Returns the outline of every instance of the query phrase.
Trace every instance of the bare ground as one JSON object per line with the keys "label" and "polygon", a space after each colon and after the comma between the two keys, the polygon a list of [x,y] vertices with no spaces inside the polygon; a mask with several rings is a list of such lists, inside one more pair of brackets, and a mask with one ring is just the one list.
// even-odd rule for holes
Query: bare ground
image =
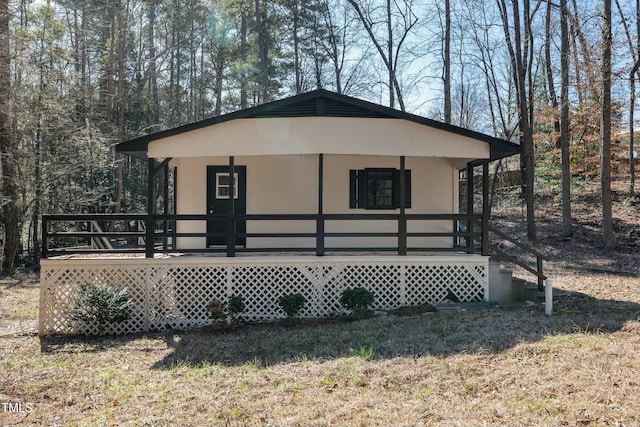
{"label": "bare ground", "polygon": [[[35,332],[38,295],[37,277],[0,280],[0,425],[92,426],[131,425],[327,426],[422,425],[640,426],[640,281],[636,246],[626,244],[622,238],[639,225],[638,205],[617,206],[618,243],[615,251],[606,253],[599,246],[597,214],[576,202],[576,234],[571,240],[559,239],[557,216],[552,206],[541,212],[539,248],[552,255],[547,270],[554,283],[554,316],[545,316],[542,304],[508,309],[443,311],[407,317],[385,316],[357,322],[342,319],[294,324],[246,325],[232,331],[208,329],[101,338],[37,338]],[[496,211],[501,226],[516,235],[523,229],[517,206]]]}

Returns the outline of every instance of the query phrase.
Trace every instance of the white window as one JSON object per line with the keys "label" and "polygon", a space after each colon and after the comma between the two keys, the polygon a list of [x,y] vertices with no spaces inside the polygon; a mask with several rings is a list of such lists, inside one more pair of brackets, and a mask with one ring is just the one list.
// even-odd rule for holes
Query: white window
{"label": "white window", "polygon": [[[216,199],[229,199],[230,187],[229,173],[216,173]],[[238,199],[238,173],[234,173],[234,199]]]}

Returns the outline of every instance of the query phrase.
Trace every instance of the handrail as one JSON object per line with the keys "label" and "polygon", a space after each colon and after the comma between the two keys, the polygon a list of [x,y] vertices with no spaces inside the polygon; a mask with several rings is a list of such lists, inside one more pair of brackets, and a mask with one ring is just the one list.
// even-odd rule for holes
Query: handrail
{"label": "handrail", "polygon": [[507,253],[489,241],[489,247],[491,251],[501,256],[511,262],[523,268],[537,277],[538,291],[544,291],[544,282],[547,278],[543,270],[543,261],[547,261],[549,258],[535,249],[528,246],[490,225],[488,227],[488,231],[509,242],[515,245],[522,250],[536,257],[536,267],[534,268],[530,266],[530,265],[514,256]]}
{"label": "handrail", "polygon": [[523,250],[543,259],[548,261],[549,257],[528,246],[523,244],[517,240],[508,235],[503,232],[496,229],[490,225],[488,229],[489,231],[510,242],[514,244]]}

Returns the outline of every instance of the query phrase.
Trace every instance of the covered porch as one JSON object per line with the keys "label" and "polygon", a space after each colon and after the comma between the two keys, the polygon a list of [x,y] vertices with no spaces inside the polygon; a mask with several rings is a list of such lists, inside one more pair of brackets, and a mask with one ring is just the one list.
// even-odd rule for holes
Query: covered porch
{"label": "covered porch", "polygon": [[[259,206],[255,209],[262,212],[247,212],[247,201],[242,201],[242,209],[237,209],[239,199],[226,197],[222,202],[224,212],[218,212],[220,205],[206,213],[176,213],[180,197],[176,195],[178,172],[173,170],[173,195],[169,193],[169,184],[164,178],[164,189],[160,197],[156,194],[158,170],[169,176],[166,164],[161,170],[153,159],[149,159],[149,191],[148,207],[151,214],[64,214],[43,216],[43,258],[85,254],[143,254],[148,258],[171,254],[201,254],[231,257],[247,254],[339,255],[390,254],[400,255],[487,254],[487,216],[483,214],[488,198],[488,162],[469,163],[461,175],[463,181],[455,182],[452,176],[439,187],[455,187],[455,192],[433,195],[437,202],[429,201],[427,195],[418,200],[416,196],[431,192],[434,187],[424,186],[413,191],[413,208],[406,208],[407,181],[399,179],[399,208],[355,211],[336,208],[338,204],[346,204],[347,194],[343,194],[345,200],[325,202],[324,154],[315,156],[318,175],[313,188],[302,187],[304,195],[289,197],[290,203],[281,213],[267,213]],[[237,176],[233,155],[227,164],[225,176]],[[194,210],[204,210],[204,189],[201,194],[189,198],[199,204]],[[405,156],[400,156],[397,176],[406,177]],[[224,192],[237,193],[235,179],[230,179]],[[414,178],[420,177],[420,170],[413,169],[414,188],[421,183]],[[462,213],[452,213],[461,209],[459,193],[464,197]],[[441,211],[436,213],[421,213],[429,209]],[[257,182],[267,177],[258,175]],[[333,204],[330,212],[324,207]],[[207,193],[221,191],[217,188]],[[479,203],[481,211],[475,212]]]}

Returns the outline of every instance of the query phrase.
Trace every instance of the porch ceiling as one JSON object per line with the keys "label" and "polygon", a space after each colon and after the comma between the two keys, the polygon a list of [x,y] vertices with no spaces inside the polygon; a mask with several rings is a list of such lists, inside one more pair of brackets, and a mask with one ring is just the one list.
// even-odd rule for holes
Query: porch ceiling
{"label": "porch ceiling", "polygon": [[323,154],[435,157],[457,159],[488,159],[491,155],[490,146],[487,142],[425,126],[405,120],[373,118],[310,117],[261,118],[240,119],[202,128],[152,141],[148,146],[148,156],[154,158],[282,155]]}

